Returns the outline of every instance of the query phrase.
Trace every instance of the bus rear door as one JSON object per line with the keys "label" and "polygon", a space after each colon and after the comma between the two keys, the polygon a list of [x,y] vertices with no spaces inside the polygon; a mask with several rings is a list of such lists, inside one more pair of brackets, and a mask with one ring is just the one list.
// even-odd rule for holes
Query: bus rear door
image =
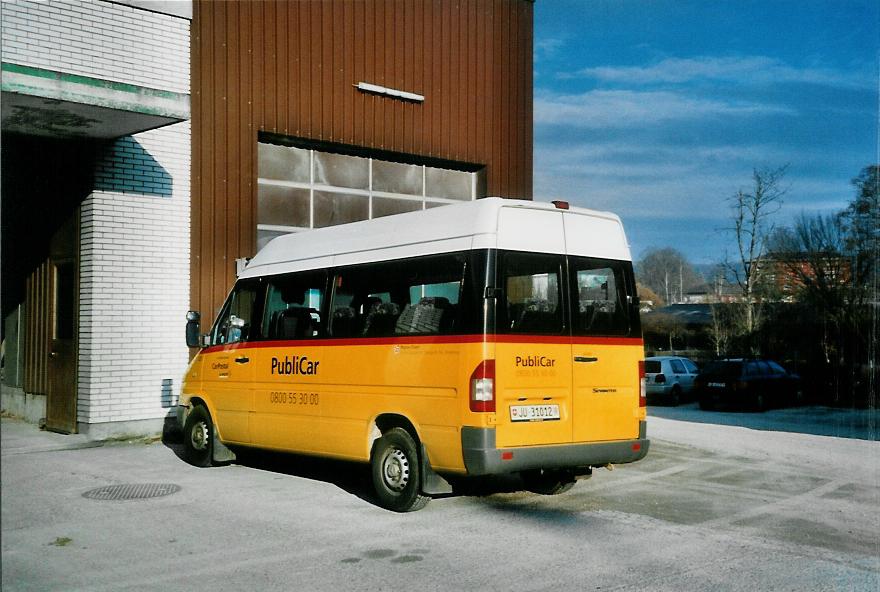
{"label": "bus rear door", "polygon": [[573,414],[571,390],[572,364],[570,339],[564,319],[565,256],[560,254],[529,253],[518,251],[500,252],[498,261],[501,296],[498,302],[496,358],[497,393],[496,408],[496,442],[499,447],[563,444],[572,442]]}
{"label": "bus rear door", "polygon": [[629,262],[569,256],[572,320],[573,442],[585,442],[630,439],[639,436],[639,382],[638,365],[643,353],[640,339],[630,337],[631,308],[627,295]]}

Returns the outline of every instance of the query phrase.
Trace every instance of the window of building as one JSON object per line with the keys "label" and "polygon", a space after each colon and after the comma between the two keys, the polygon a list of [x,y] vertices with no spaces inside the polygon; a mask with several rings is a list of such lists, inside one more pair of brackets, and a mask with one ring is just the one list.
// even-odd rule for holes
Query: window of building
{"label": "window of building", "polygon": [[476,199],[485,195],[485,171],[470,171],[439,168],[425,165],[404,163],[259,142],[258,150],[257,249],[261,249],[273,238],[282,234],[370,219]]}

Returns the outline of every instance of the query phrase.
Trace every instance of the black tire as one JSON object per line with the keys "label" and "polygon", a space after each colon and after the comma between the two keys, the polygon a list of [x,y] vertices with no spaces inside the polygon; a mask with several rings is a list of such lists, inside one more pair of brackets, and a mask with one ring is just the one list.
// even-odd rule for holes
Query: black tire
{"label": "black tire", "polygon": [[714,409],[714,405],[709,399],[701,398],[698,401],[699,408],[702,410],[710,410]]}
{"label": "black tire", "polygon": [[754,395],[752,406],[753,411],[758,412],[762,412],[766,410],[767,406],[767,402],[765,396],[760,391]]}
{"label": "black tire", "polygon": [[672,406],[678,406],[681,402],[681,393],[682,395],[681,389],[678,385],[674,385],[672,389],[670,394],[669,405]]}
{"label": "black tire", "polygon": [[421,494],[421,472],[416,443],[413,438],[405,429],[397,427],[389,430],[374,442],[371,455],[371,473],[378,504],[382,507],[395,512],[407,512],[419,510],[429,502],[430,498]]}
{"label": "black tire", "polygon": [[200,405],[196,405],[189,414],[185,423],[183,436],[184,442],[184,455],[187,462],[198,467],[208,467],[212,465],[213,443],[213,425],[209,413],[206,408]]}
{"label": "black tire", "polygon": [[567,471],[538,469],[540,470],[526,471],[521,474],[527,491],[538,494],[545,495],[558,495],[569,491],[574,485],[576,481],[574,475]]}

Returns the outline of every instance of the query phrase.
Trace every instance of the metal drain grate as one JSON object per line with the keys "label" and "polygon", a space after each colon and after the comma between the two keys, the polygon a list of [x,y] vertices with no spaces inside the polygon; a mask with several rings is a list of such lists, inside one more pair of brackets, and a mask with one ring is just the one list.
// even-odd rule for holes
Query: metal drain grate
{"label": "metal drain grate", "polygon": [[125,484],[104,486],[85,492],[82,497],[103,501],[122,501],[155,498],[171,495],[179,491],[181,487],[175,484],[148,483],[146,484]]}

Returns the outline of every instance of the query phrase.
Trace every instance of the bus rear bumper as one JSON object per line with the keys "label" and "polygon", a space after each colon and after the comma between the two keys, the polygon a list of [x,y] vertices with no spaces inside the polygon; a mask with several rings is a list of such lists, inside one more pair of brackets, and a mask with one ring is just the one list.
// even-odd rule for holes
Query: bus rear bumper
{"label": "bus rear bumper", "polygon": [[635,462],[645,457],[648,451],[650,442],[646,437],[646,421],[640,421],[639,438],[628,440],[505,448],[496,448],[495,428],[463,427],[461,433],[464,462],[468,475],[494,475],[536,469],[576,468]]}

